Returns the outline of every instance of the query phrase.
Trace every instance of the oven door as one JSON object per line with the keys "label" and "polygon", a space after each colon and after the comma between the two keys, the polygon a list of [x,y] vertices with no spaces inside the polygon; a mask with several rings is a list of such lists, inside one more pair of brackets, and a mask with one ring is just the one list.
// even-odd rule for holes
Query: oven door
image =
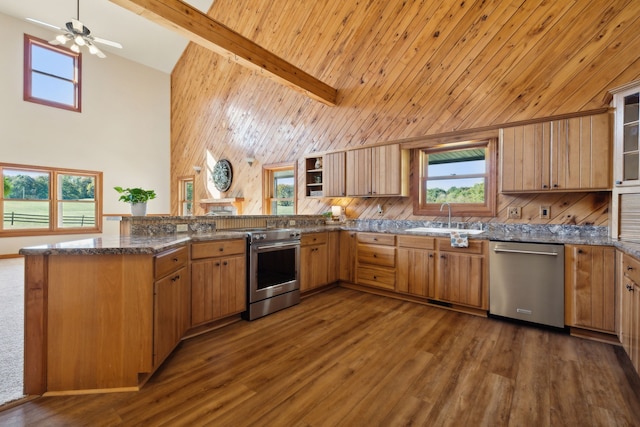
{"label": "oven door", "polygon": [[300,242],[267,242],[253,245],[250,250],[249,283],[249,301],[252,303],[295,290],[299,288],[299,272]]}

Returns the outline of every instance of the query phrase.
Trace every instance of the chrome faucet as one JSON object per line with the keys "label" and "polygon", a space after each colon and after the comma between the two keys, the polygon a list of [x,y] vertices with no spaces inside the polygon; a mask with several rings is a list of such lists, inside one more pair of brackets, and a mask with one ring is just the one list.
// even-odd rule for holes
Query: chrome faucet
{"label": "chrome faucet", "polygon": [[448,210],[448,227],[450,230],[451,226],[451,208],[449,203],[447,202],[445,202],[441,204],[440,211],[442,212],[443,209],[445,205],[447,206]]}

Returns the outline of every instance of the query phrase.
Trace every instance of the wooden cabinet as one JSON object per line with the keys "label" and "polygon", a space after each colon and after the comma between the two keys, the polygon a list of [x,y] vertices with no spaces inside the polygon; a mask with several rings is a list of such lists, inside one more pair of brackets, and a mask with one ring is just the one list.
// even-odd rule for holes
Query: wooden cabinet
{"label": "wooden cabinet", "polygon": [[346,153],[342,151],[340,152],[330,153],[324,154],[323,169],[323,179],[324,183],[323,188],[323,193],[324,197],[342,197],[346,196],[346,180],[345,176],[346,172]]}
{"label": "wooden cabinet", "polygon": [[390,144],[347,151],[346,155],[348,168],[346,174],[346,195],[350,197],[408,196],[408,174],[409,154],[408,150],[401,150],[399,144]]}
{"label": "wooden cabinet", "polygon": [[601,114],[505,128],[500,130],[500,191],[504,193],[538,192],[543,191],[582,191],[607,190],[611,188],[611,130],[609,113]]}
{"label": "wooden cabinet", "polygon": [[615,111],[614,136],[614,177],[616,186],[635,186],[640,185],[640,103],[640,81],[636,81],[615,91],[612,104]]}
{"label": "wooden cabinet", "polygon": [[626,254],[619,253],[621,272],[619,283],[619,296],[620,316],[619,335],[621,343],[631,360],[636,372],[640,373],[640,265],[640,261]]}
{"label": "wooden cabinet", "polygon": [[300,291],[303,292],[309,291],[329,283],[328,266],[328,249],[327,245],[328,237],[327,232],[315,232],[313,233],[304,233],[301,238],[300,258]]}
{"label": "wooden cabinet", "polygon": [[191,302],[191,321],[193,326],[246,311],[246,241],[242,239],[233,239],[192,243]]}
{"label": "wooden cabinet", "polygon": [[435,239],[430,237],[398,235],[397,272],[396,292],[430,298],[435,298]]}
{"label": "wooden cabinet", "polygon": [[305,172],[305,196],[310,197],[323,197],[323,157],[320,156],[305,158],[304,162]]}
{"label": "wooden cabinet", "polygon": [[185,246],[177,249],[170,250],[156,256],[154,260],[155,277],[154,290],[154,339],[153,364],[154,368],[160,365],[176,346],[190,325],[190,286],[188,264],[188,250]]}
{"label": "wooden cabinet", "polygon": [[436,263],[436,275],[435,298],[442,301],[469,306],[475,308],[488,309],[488,242],[481,240],[469,240],[469,248],[462,248],[452,247],[449,239],[436,238],[436,245],[438,252]]}
{"label": "wooden cabinet", "polygon": [[352,283],[355,283],[356,267],[357,236],[357,233],[353,231],[341,231],[340,234],[339,280]]}
{"label": "wooden cabinet", "polygon": [[565,246],[565,325],[610,333],[615,333],[615,249],[611,247],[584,245],[566,245]]}
{"label": "wooden cabinet", "polygon": [[395,235],[374,233],[357,233],[356,278],[356,282],[360,284],[382,288],[390,290],[395,290],[396,259]]}
{"label": "wooden cabinet", "polygon": [[328,258],[327,267],[328,265],[327,272],[328,275],[327,280],[328,283],[334,283],[339,280],[340,268],[340,231],[329,231],[327,235],[327,254]]}

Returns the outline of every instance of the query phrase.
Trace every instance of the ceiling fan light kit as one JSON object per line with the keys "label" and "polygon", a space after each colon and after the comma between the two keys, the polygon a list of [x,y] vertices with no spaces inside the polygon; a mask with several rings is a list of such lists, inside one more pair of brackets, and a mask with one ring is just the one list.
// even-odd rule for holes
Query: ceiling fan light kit
{"label": "ceiling fan light kit", "polygon": [[105,58],[106,56],[94,43],[99,43],[121,49],[122,44],[93,36],[90,31],[79,19],[79,0],[77,0],[77,18],[66,23],[64,29],[32,18],[26,18],[27,20],[48,27],[64,32],[48,42],[53,45],[65,45],[68,41],[72,42],[70,50],[76,53],[80,53],[80,46],[86,46],[90,54],[95,55],[100,58]]}

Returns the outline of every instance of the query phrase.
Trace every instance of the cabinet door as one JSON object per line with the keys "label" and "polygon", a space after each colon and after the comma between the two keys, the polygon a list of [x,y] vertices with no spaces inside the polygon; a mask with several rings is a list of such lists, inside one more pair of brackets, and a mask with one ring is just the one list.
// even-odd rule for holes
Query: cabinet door
{"label": "cabinet door", "polygon": [[621,314],[620,321],[620,340],[631,361],[637,372],[640,372],[640,286],[633,281],[627,275],[622,282],[622,287],[620,290],[620,297],[621,305],[620,310]]}
{"label": "cabinet door", "polygon": [[155,283],[154,298],[154,367],[163,361],[166,357],[175,347],[180,340],[186,329],[185,322],[185,312],[188,312],[189,288],[187,269],[188,268],[184,267]]}
{"label": "cabinet door", "polygon": [[398,248],[398,255],[397,276],[396,291],[419,296],[433,298],[435,295],[435,284],[434,275],[435,267],[434,251],[405,248]]}
{"label": "cabinet door", "polygon": [[470,255],[459,253],[453,253],[441,252],[438,259],[436,290],[436,298],[441,300],[480,308],[484,308],[483,289],[485,285],[484,280],[484,256]]}
{"label": "cabinet door", "polygon": [[605,113],[600,115],[579,117],[553,122],[553,141],[551,178],[553,190],[574,190],[601,189],[605,190],[610,188],[611,160],[611,153],[610,149],[611,139],[609,120],[609,115]]}
{"label": "cabinet door", "polygon": [[371,164],[372,152],[370,148],[360,149],[347,151],[347,158],[346,187],[347,196],[370,196],[372,192],[371,185],[371,173],[372,175]]}
{"label": "cabinet door", "polygon": [[333,283],[339,281],[340,263],[340,231],[333,231],[328,233],[327,248],[327,283]]}
{"label": "cabinet door", "polygon": [[347,231],[340,231],[339,270],[339,280],[348,282],[355,283],[356,263],[356,253],[357,241],[355,232]]}
{"label": "cabinet door", "polygon": [[581,245],[565,245],[565,323],[570,326],[575,326],[595,329],[608,332],[615,332],[615,251],[612,247]]}
{"label": "cabinet door", "polygon": [[324,197],[344,197],[346,194],[346,180],[345,176],[346,172],[346,152],[338,152],[336,153],[329,153],[324,155],[323,170],[324,179],[323,193]]}
{"label": "cabinet door", "polygon": [[318,245],[301,246],[300,288],[301,292],[307,291],[328,283],[327,264],[327,244],[320,244]]}
{"label": "cabinet door", "polygon": [[246,307],[246,264],[245,257],[241,255],[228,257],[207,259],[192,262],[192,277],[191,320],[193,325],[199,324],[244,311]]}
{"label": "cabinet door", "polygon": [[246,260],[244,256],[235,256],[220,259],[220,277],[218,283],[214,283],[215,286],[213,294],[214,298],[214,317],[219,318],[242,312],[246,309],[246,296],[247,292],[246,281]]}
{"label": "cabinet door", "polygon": [[551,142],[550,123],[546,122],[502,129],[500,133],[500,188],[502,192],[514,192],[547,190],[551,184],[549,175],[550,169],[550,150]]}
{"label": "cabinet door", "polygon": [[406,182],[404,166],[408,163],[402,159],[403,153],[398,143],[389,145],[377,146],[371,148],[371,159],[372,163],[371,172],[371,194],[380,196],[387,195],[406,195]]}

